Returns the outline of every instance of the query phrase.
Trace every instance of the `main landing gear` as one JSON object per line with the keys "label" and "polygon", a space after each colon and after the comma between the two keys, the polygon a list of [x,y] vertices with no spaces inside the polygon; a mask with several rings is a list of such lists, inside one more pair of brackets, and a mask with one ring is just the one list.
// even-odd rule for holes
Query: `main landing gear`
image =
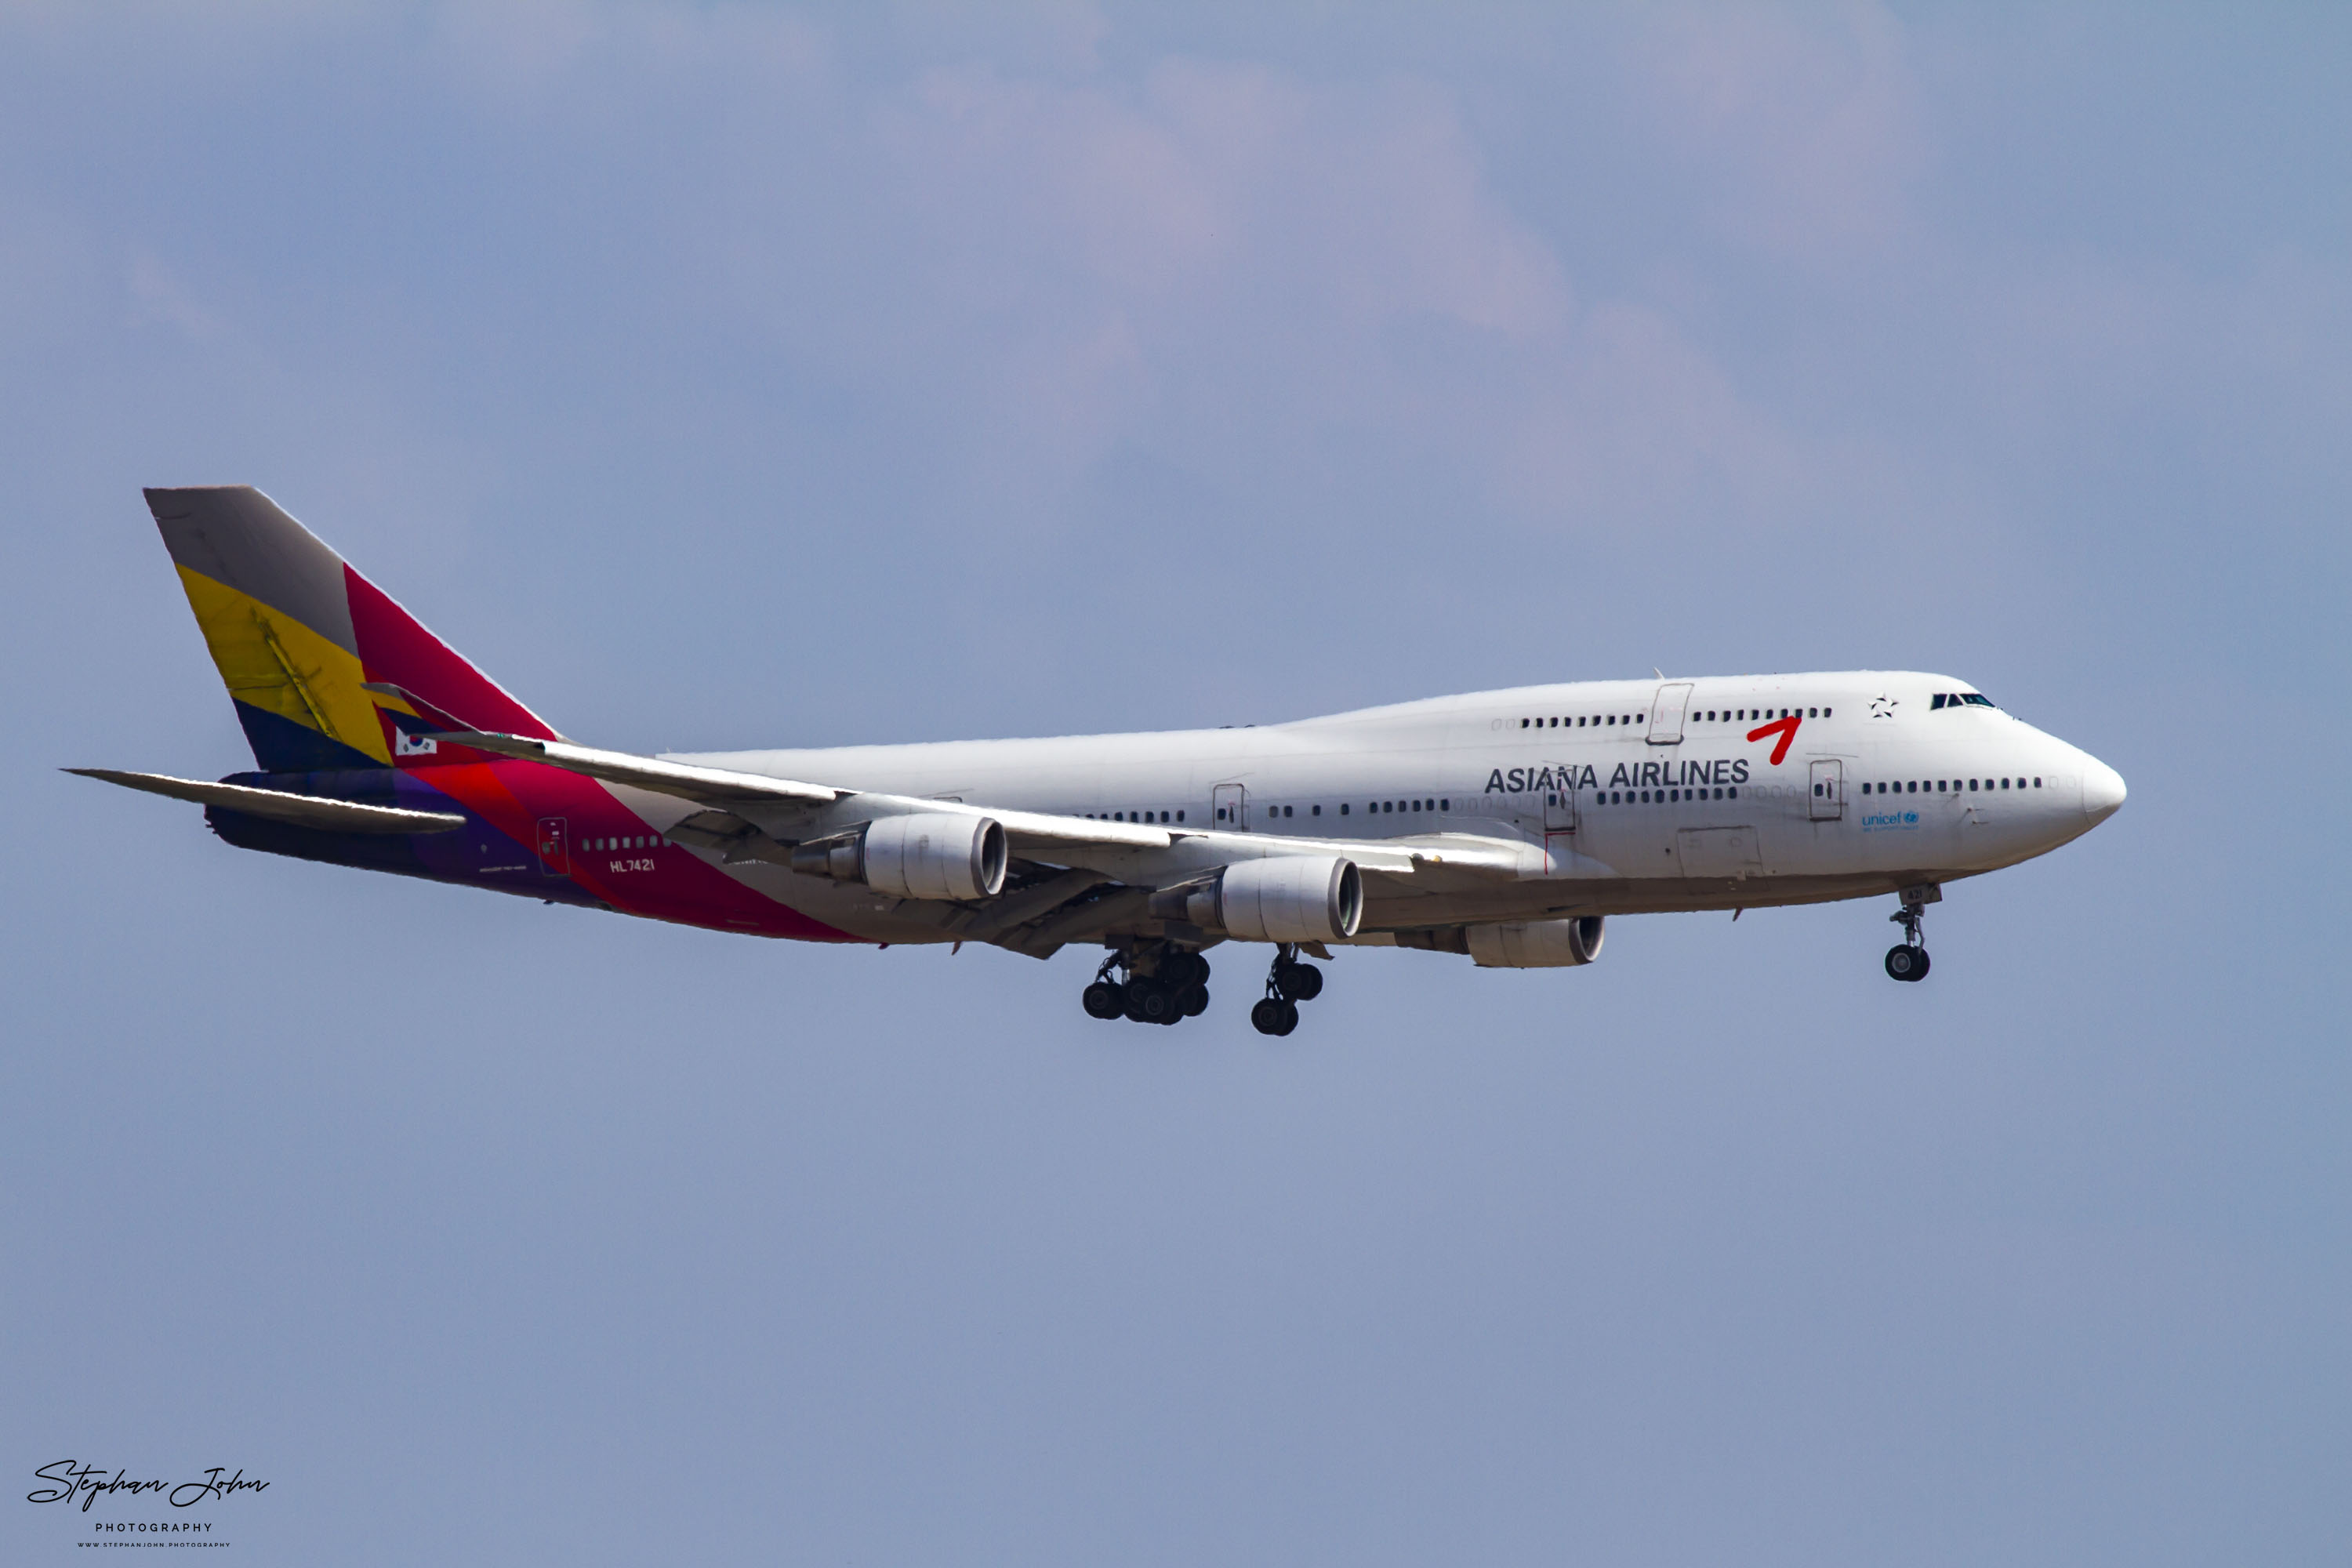
{"label": "main landing gear", "polygon": [[1925,979],[1930,969],[1930,959],[1925,946],[1921,928],[1926,904],[1940,900],[1940,889],[1932,883],[1901,889],[1901,909],[1888,919],[1903,927],[1905,941],[1888,951],[1884,961],[1886,973],[1896,981],[1916,982]]}
{"label": "main landing gear", "polygon": [[1279,944],[1266,984],[1266,995],[1252,1008],[1251,1022],[1260,1033],[1276,1037],[1286,1036],[1296,1028],[1299,1018],[1297,1004],[1314,999],[1322,991],[1323,978],[1321,969],[1298,960],[1294,944]]}
{"label": "main landing gear", "polygon": [[[1081,1002],[1089,1016],[1105,1021],[1124,1017],[1139,1023],[1171,1025],[1204,1011],[1209,1004],[1207,959],[1196,951],[1156,943],[1115,952],[1105,959],[1094,982],[1084,990]],[[1114,969],[1126,970],[1124,980],[1112,979]]]}

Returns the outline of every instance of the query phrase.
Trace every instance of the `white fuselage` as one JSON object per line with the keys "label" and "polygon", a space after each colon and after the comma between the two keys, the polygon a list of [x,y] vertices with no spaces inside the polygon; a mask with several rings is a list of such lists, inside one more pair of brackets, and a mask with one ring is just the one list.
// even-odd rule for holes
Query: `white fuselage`
{"label": "white fuselage", "polygon": [[[1525,868],[1516,880],[1424,875],[1369,893],[1362,939],[1417,927],[1559,915],[1750,907],[1861,897],[1981,873],[2044,853],[2086,832],[2122,804],[2123,780],[2093,756],[1985,703],[1965,681],[1917,672],[1854,671],[1801,675],[1571,683],[1440,698],[1265,727],[698,755],[679,761],[993,807],[1167,824],[1199,830],[1411,845],[1496,842],[1520,847]],[[760,875],[764,889],[857,934],[890,941],[940,940],[936,930],[893,920],[886,902],[779,873]]]}

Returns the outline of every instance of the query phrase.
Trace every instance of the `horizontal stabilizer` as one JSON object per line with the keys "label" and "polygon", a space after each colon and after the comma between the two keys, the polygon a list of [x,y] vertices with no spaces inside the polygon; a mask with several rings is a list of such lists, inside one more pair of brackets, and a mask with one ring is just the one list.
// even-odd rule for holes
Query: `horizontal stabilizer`
{"label": "horizontal stabilizer", "polygon": [[391,834],[438,833],[464,826],[466,818],[458,814],[419,811],[304,795],[244,785],[186,780],[175,777],[110,770],[73,768],[63,771],[137,790],[277,820],[322,831]]}

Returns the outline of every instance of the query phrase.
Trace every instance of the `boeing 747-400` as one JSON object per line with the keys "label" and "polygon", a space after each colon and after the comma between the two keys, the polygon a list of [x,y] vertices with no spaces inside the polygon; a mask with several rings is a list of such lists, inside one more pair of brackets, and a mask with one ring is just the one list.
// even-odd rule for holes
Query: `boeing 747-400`
{"label": "boeing 747-400", "polygon": [[212,783],[102,769],[76,773],[203,805],[213,831],[234,846],[754,935],[883,944],[981,942],[1042,959],[1074,942],[1107,952],[1082,1004],[1095,1016],[1171,1025],[1207,1007],[1210,949],[1241,942],[1272,950],[1254,1026],[1287,1035],[1336,947],[1389,947],[1461,954],[1486,967],[1574,966],[1596,958],[1608,916],[1895,897],[1903,939],[1885,955],[1889,976],[1916,982],[1929,972],[1920,921],[1944,885],[2054,850],[2116,812],[2126,792],[2116,772],[1944,674],[1879,670],[1550,683],[1410,702],[1261,727],[646,757],[569,740],[489,679],[256,489],[150,489],[148,500],[259,770]]}

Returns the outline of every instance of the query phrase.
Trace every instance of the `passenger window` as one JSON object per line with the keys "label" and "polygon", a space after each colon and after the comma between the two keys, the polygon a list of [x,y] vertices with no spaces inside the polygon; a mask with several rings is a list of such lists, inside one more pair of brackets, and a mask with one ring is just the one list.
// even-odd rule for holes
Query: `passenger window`
{"label": "passenger window", "polygon": [[1283,814],[1286,818],[1293,817],[1296,812],[1292,806],[1286,805],[1283,808]]}
{"label": "passenger window", "polygon": [[1310,811],[1310,815],[1316,816],[1319,816],[1321,808],[1318,803],[1311,806]]}
{"label": "passenger window", "polygon": [[1809,709],[1807,711],[1807,717],[1818,717],[1818,710],[1812,709]]}
{"label": "passenger window", "polygon": [[1342,803],[1339,807],[1339,815],[1346,816],[1349,814],[1349,805],[1347,803]]}
{"label": "passenger window", "polygon": [[1450,811],[1450,798],[1440,800],[1439,805],[1440,811]]}
{"label": "passenger window", "polygon": [[1612,726],[1615,722],[1615,716],[1609,716],[1606,721]]}

